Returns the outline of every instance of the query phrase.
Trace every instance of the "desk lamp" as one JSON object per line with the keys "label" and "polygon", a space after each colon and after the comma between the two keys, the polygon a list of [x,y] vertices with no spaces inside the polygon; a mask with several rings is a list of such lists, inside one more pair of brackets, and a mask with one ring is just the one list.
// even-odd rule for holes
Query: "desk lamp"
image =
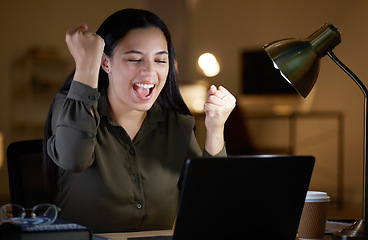
{"label": "desk lamp", "polygon": [[319,72],[320,59],[327,54],[341,69],[350,76],[363,92],[364,96],[364,151],[363,160],[364,164],[363,175],[364,180],[363,193],[363,209],[362,220],[358,220],[349,228],[338,233],[333,234],[333,239],[368,239],[368,202],[368,182],[367,175],[368,171],[367,160],[368,134],[367,135],[368,105],[368,91],[364,85],[352,71],[348,68],[336,57],[332,51],[334,47],[338,45],[341,41],[341,36],[337,28],[329,24],[325,24],[306,39],[286,39],[273,42],[264,46],[265,50],[274,63],[275,68],[279,69],[282,76],[305,98],[309,93],[313,87]]}

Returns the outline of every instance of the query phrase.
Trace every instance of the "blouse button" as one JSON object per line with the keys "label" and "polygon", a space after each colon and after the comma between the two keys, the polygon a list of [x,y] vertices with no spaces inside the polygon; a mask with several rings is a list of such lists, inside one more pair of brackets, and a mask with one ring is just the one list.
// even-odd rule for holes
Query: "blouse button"
{"label": "blouse button", "polygon": [[131,155],[134,155],[134,151],[135,152],[133,148],[132,147],[129,151],[130,156]]}
{"label": "blouse button", "polygon": [[88,99],[92,101],[96,100],[95,96],[91,95],[90,96],[89,94]]}
{"label": "blouse button", "polygon": [[142,205],[138,203],[137,206],[136,204],[137,209],[142,209]]}

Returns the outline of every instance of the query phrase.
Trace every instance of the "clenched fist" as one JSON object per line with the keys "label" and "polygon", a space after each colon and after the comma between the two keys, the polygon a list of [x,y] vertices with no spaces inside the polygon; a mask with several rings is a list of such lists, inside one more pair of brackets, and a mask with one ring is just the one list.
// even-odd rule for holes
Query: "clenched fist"
{"label": "clenched fist", "polygon": [[78,27],[73,27],[67,30],[66,35],[66,43],[70,52],[74,59],[76,66],[76,70],[74,80],[79,81],[92,87],[97,89],[98,79],[98,75],[99,71],[105,43],[103,39],[95,33],[88,31],[88,26],[85,24]]}
{"label": "clenched fist", "polygon": [[207,100],[204,106],[205,118],[205,125],[207,130],[205,147],[208,152],[213,155],[217,154],[224,146],[224,135],[223,137],[225,123],[230,114],[236,105],[236,98],[225,88],[221,86],[217,89],[213,84],[208,91],[207,96]]}

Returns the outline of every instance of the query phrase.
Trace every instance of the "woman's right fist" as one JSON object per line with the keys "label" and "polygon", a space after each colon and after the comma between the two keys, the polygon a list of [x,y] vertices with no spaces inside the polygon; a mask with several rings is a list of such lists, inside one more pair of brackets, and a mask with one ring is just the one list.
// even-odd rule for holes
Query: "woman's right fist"
{"label": "woman's right fist", "polygon": [[90,86],[96,88],[98,84],[98,74],[100,69],[101,61],[105,44],[104,40],[100,36],[93,32],[88,31],[88,27],[87,24],[84,24],[79,27],[74,27],[70,28],[66,31],[66,35],[65,40],[68,47],[69,51],[73,57],[75,62],[75,71],[74,80],[81,82]]}
{"label": "woman's right fist", "polygon": [[[66,35],[66,43],[70,52],[74,59],[76,66],[76,75],[78,72],[78,76],[82,75],[97,76],[99,71],[104,48],[105,42],[100,36],[93,32],[88,31],[88,27],[85,23],[79,27],[73,27],[67,30]],[[84,82],[88,79],[76,79]],[[90,84],[91,85],[95,86],[95,83]]]}

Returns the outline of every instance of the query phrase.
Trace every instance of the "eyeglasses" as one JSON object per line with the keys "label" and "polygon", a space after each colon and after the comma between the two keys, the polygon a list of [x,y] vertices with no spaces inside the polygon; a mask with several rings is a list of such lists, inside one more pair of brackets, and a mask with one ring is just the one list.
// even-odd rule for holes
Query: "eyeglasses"
{"label": "eyeglasses", "polygon": [[[7,204],[2,206],[0,210],[1,222],[8,222],[20,225],[48,225],[53,223],[57,219],[58,213],[61,209],[56,206],[52,204],[40,204],[35,206],[31,209],[26,209],[19,205],[15,204]],[[27,215],[28,212],[28,217]]]}

